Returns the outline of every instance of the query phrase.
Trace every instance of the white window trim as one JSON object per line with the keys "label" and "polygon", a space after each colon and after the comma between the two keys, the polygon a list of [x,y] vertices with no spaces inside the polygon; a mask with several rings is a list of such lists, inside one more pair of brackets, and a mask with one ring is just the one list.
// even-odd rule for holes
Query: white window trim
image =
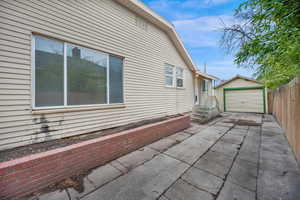
{"label": "white window trim", "polygon": [[109,89],[110,85],[110,76],[109,78],[110,73],[109,60],[110,56],[109,58],[109,55],[107,55],[107,69],[106,73],[107,72],[106,84],[107,92],[106,90],[107,98],[107,104],[110,104],[110,87]]}
{"label": "white window trim", "polygon": [[[165,62],[164,69],[165,84],[165,87],[172,88],[176,87],[175,86],[175,82],[174,75],[176,76],[176,67],[173,65],[166,63]],[[166,66],[171,67],[172,67],[172,75],[168,74],[165,73],[165,68]],[[166,77],[171,77],[172,79],[172,85],[167,85],[166,82]]]}
{"label": "white window trim", "polygon": [[67,91],[67,43],[64,43],[64,106],[67,106],[68,99],[66,98],[68,98]]}
{"label": "white window trim", "polygon": [[[122,86],[122,98],[123,102],[121,103],[110,103],[109,95],[109,56],[110,54],[91,48],[78,45],[70,43],[56,39],[38,35],[32,34],[31,37],[32,41],[31,42],[32,47],[31,50],[31,79],[32,77],[31,86],[31,95],[32,109],[35,110],[49,110],[56,109],[71,108],[92,107],[110,107],[114,105],[118,106],[119,105],[125,105],[124,83],[124,64],[125,60],[123,57],[122,74],[123,79]],[[74,105],[67,105],[67,58],[66,60],[67,54],[67,46],[68,44],[77,46],[95,51],[96,51],[103,54],[107,56],[107,85],[107,103],[103,104],[96,104]],[[64,98],[64,105],[58,106],[48,106],[36,107],[35,104],[35,93],[36,95],[35,86],[35,67],[36,69],[35,62],[35,46],[36,36],[39,37],[46,38],[51,40],[58,41],[64,44]]]}
{"label": "white window trim", "polygon": [[[173,65],[166,63],[164,65],[164,73],[165,83],[165,87],[169,88],[184,89],[185,89],[185,70],[184,68]],[[172,75],[166,74],[165,71],[165,67],[168,66],[172,67],[172,73],[173,71]],[[172,85],[167,85],[166,82],[166,77],[172,77]],[[177,70],[178,68],[182,69],[182,77],[177,78]],[[177,86],[177,79],[182,79],[183,85],[182,87]]]}
{"label": "white window trim", "polygon": [[31,37],[31,81],[32,79],[31,84],[31,96],[32,104],[32,108],[35,108],[35,37],[33,34]]}

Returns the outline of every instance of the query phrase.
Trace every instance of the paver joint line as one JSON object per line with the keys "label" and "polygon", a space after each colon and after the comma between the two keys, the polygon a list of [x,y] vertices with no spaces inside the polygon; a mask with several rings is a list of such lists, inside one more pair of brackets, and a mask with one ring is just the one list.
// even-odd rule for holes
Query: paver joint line
{"label": "paver joint line", "polygon": [[[224,134],[213,143],[198,159],[191,164],[189,164],[189,168],[185,170],[179,178],[175,181],[167,188],[165,190],[159,197],[158,199],[166,193],[180,178],[181,180],[181,176],[189,170],[196,162],[212,148],[224,135],[234,128],[234,126],[231,127],[227,130],[226,130]],[[192,135],[191,137],[193,137]]]}
{"label": "paver joint line", "polygon": [[178,178],[183,181],[189,185],[190,185],[195,188],[202,191],[206,192],[212,195],[212,196],[216,196],[216,195],[211,193],[211,192],[208,191],[193,184],[185,180],[186,179]]}
{"label": "paver joint line", "polygon": [[[216,195],[217,198],[220,194],[220,193],[224,187],[225,184],[232,168],[239,154],[239,150],[236,155],[235,154],[232,164],[231,162],[231,166],[230,166],[228,171],[226,175],[225,176],[224,181],[220,188],[220,189]],[[241,145],[240,143],[240,147],[242,146],[246,137],[246,136],[244,136]],[[246,135],[248,134],[249,126],[247,132],[247,134]]]}
{"label": "paver joint line", "polygon": [[[127,171],[127,169],[121,162],[116,159],[117,160],[115,160],[111,162],[116,162],[117,163],[121,166],[125,168]],[[125,174],[129,171],[125,172],[113,165],[111,166],[113,167],[119,171],[123,174]]]}
{"label": "paver joint line", "polygon": [[[288,143],[283,141],[284,134],[276,124],[265,124],[265,116],[260,115],[237,113],[226,113],[226,116],[204,126],[192,126],[190,137],[184,132],[165,138],[165,141],[156,143],[156,147],[166,149],[159,152],[149,144],[141,153],[137,150],[106,164],[110,166],[96,168],[94,172],[86,176],[84,184],[88,189],[81,195],[75,196],[73,189],[69,188],[50,196],[51,200],[55,197],[66,200],[92,199],[113,200],[176,200],[180,199],[228,200],[254,200],[287,199],[296,200],[300,199],[298,191],[300,184],[300,170],[293,165],[294,158],[291,151],[289,151]],[[244,126],[233,123],[228,127],[225,120],[247,119],[263,122],[259,127]],[[178,141],[174,138],[179,138],[178,143],[172,146],[170,140]],[[89,187],[90,182],[94,187]],[[193,153],[192,157],[187,153]]]}
{"label": "paver joint line", "polygon": [[[259,136],[260,134],[259,141],[259,145],[258,149],[259,147],[258,153],[259,151],[258,156],[257,171],[256,187],[255,198],[257,200],[258,200],[258,184],[259,184],[258,182],[259,178],[260,162],[261,145],[262,140],[261,136],[262,138],[262,125],[260,127],[260,132]],[[264,116],[263,114],[262,120],[262,124],[264,123]]]}

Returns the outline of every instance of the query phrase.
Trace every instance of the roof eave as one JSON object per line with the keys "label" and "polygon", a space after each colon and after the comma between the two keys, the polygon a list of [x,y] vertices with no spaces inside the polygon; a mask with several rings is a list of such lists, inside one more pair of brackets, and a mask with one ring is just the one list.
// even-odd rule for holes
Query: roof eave
{"label": "roof eave", "polygon": [[236,76],[218,85],[213,88],[216,89],[225,85],[239,78],[242,79],[253,82],[260,84],[264,85],[263,84],[263,83],[253,79],[250,79],[250,78],[239,75],[236,75]]}
{"label": "roof eave", "polygon": [[196,76],[200,76],[205,79],[214,80],[218,80],[218,78],[208,74],[197,71],[196,74]]}
{"label": "roof eave", "polygon": [[116,1],[120,4],[124,6],[133,12],[146,19],[155,25],[168,34],[178,51],[191,71],[196,72],[196,69],[191,57],[180,39],[173,25],[168,21],[155,12],[147,6],[138,0],[114,0]]}

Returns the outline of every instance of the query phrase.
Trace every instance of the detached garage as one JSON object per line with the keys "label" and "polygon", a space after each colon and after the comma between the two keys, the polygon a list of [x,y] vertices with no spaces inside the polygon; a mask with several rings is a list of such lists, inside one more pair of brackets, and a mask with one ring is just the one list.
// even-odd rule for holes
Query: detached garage
{"label": "detached garage", "polygon": [[225,112],[244,112],[263,113],[267,113],[266,108],[267,110],[266,103],[266,93],[264,85],[262,83],[250,78],[239,76],[237,76],[215,87],[215,93],[219,103],[220,109]]}

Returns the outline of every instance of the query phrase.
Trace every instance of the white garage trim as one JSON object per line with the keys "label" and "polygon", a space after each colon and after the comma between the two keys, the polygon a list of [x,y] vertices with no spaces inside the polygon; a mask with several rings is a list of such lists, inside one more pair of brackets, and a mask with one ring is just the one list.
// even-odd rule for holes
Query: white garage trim
{"label": "white garage trim", "polygon": [[263,86],[254,86],[252,87],[241,87],[227,88],[223,88],[223,96],[224,112],[226,112],[226,91],[239,90],[262,90],[263,112],[266,113],[265,96],[265,87]]}

